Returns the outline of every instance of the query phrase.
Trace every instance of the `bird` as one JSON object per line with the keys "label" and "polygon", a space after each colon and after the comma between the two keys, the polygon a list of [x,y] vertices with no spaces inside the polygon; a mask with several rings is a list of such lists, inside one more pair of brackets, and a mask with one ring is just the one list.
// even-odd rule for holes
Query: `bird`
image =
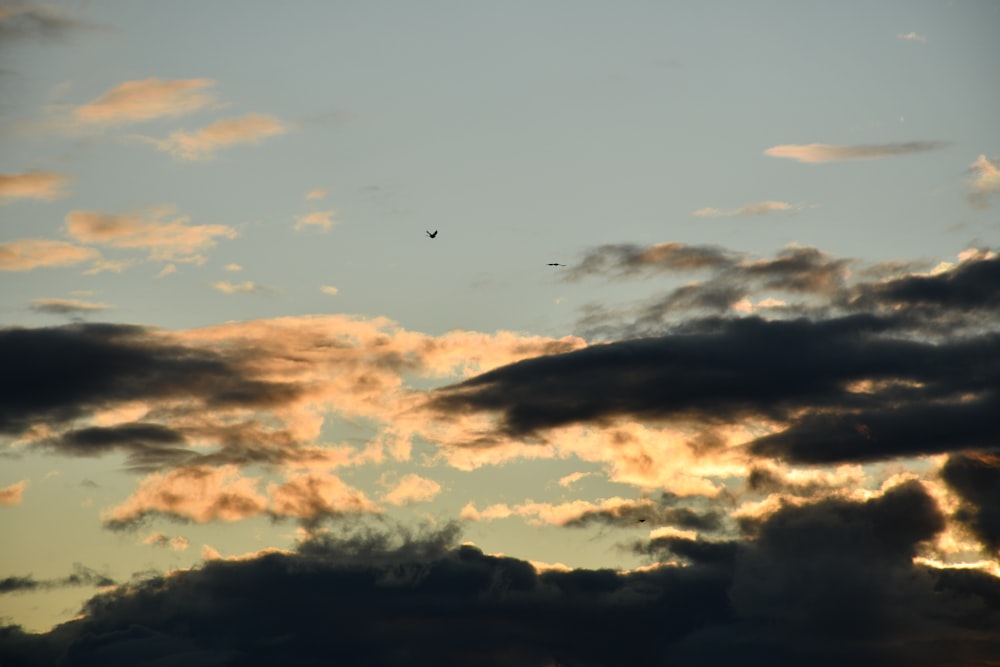
{"label": "bird", "polygon": [[646,522],[646,520],[645,518],[642,518],[638,519],[639,524],[640,523],[642,523]]}
{"label": "bird", "polygon": [[433,233],[425,230],[428,237],[432,239],[436,238],[437,234],[438,234],[438,230],[435,230]]}
{"label": "bird", "polygon": [[551,266],[566,266],[565,264],[557,263],[549,263],[546,265]]}

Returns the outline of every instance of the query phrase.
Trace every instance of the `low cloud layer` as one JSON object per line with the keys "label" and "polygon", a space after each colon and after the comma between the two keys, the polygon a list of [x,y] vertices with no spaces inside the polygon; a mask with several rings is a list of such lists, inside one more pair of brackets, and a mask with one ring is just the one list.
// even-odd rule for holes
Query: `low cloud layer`
{"label": "low cloud layer", "polygon": [[326,533],[300,544],[294,552],[275,552],[235,560],[215,559],[193,569],[121,586],[87,601],[81,617],[36,636],[8,627],[0,635],[0,658],[25,665],[48,664],[63,656],[73,664],[135,664],[147,658],[180,659],[191,665],[337,662],[343,664],[467,666],[471,665],[694,666],[733,663],[752,665],[946,665],[960,657],[963,665],[986,665],[1000,653],[1000,588],[993,577],[975,570],[944,569],[914,564],[921,547],[942,529],[943,516],[921,484],[910,481],[863,502],[832,500],[782,509],[753,529],[754,539],[714,542],[676,537],[656,538],[633,548],[660,560],[638,571],[538,569],[516,557],[487,555],[472,545],[459,546],[454,526],[420,535],[357,531],[337,537]]}

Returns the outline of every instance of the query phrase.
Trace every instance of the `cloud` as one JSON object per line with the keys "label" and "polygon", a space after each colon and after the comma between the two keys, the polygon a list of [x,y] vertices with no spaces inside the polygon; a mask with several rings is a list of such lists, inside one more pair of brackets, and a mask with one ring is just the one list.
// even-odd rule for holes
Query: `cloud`
{"label": "cloud", "polygon": [[969,168],[976,175],[968,184],[972,191],[969,196],[972,204],[978,208],[985,208],[989,203],[989,198],[1000,194],[1000,169],[996,163],[986,159],[985,155],[981,155]]}
{"label": "cloud", "polygon": [[61,267],[72,266],[90,260],[98,259],[99,254],[95,249],[82,247],[63,241],[44,239],[21,239],[0,244],[0,271],[27,271],[42,267]]}
{"label": "cloud", "polygon": [[199,523],[222,521],[231,522],[263,515],[278,518],[296,518],[306,525],[313,525],[325,518],[364,513],[379,513],[379,508],[360,491],[348,485],[333,474],[312,472],[293,474],[280,483],[268,483],[265,494],[260,492],[260,477],[242,477],[236,465],[218,466],[187,466],[164,473],[153,473],[142,481],[138,490],[123,503],[107,511],[103,516],[104,525],[113,530],[128,530],[136,528],[155,516]]}
{"label": "cloud", "polygon": [[17,577],[9,577],[0,579],[0,595],[14,593],[18,593],[74,586],[95,586],[100,587],[117,586],[116,582],[110,578],[80,564],[75,564],[73,573],[62,578],[38,580],[31,576]]}
{"label": "cloud", "polygon": [[917,42],[923,44],[927,44],[927,38],[912,31],[908,33],[897,33],[897,39],[906,41],[910,41]]}
{"label": "cloud", "polygon": [[226,294],[247,293],[254,293],[266,291],[268,289],[252,281],[246,281],[242,283],[232,283],[228,281],[220,281],[212,284],[213,288]]}
{"label": "cloud", "polygon": [[753,438],[746,448],[753,455],[810,464],[884,460],[990,446],[1000,434],[990,415],[998,408],[1000,397],[987,380],[1000,360],[1000,341],[994,307],[1000,297],[1000,259],[981,255],[932,276],[909,276],[852,286],[815,280],[811,272],[799,277],[797,263],[744,266],[751,276],[759,271],[809,290],[828,293],[844,311],[817,310],[819,317],[769,320],[758,317],[712,318],[684,322],[663,333],[520,361],[433,392],[429,407],[444,417],[483,415],[496,441],[550,441],[548,434],[577,425],[604,426],[626,420],[703,430],[714,425],[759,420],[770,430]]}
{"label": "cloud", "polygon": [[242,266],[234,263],[230,263],[225,266],[224,270],[231,272],[237,272],[242,270]]}
{"label": "cloud", "polygon": [[0,506],[10,506],[21,505],[23,498],[23,494],[28,484],[28,480],[23,480],[5,487],[0,487]]}
{"label": "cloud", "polygon": [[963,664],[983,665],[1000,651],[1000,601],[995,578],[980,571],[918,564],[915,555],[941,529],[943,516],[919,483],[905,483],[861,502],[835,499],[781,509],[752,529],[752,539],[704,541],[663,534],[641,548],[651,555],[676,558],[631,571],[555,568],[542,570],[519,558],[487,554],[472,545],[459,545],[453,524],[437,532],[391,534],[360,527],[339,535],[317,533],[289,552],[271,551],[234,560],[218,559],[165,576],[134,581],[91,598],[78,618],[39,636],[5,628],[6,653],[14,663],[39,663],[70,648],[80,664],[135,664],[146,656],[198,664],[312,664],[336,659],[346,664],[468,665],[607,665],[810,664],[825,667],[847,664],[944,665],[960,656]]}
{"label": "cloud", "polygon": [[270,115],[252,113],[236,118],[219,120],[195,132],[175,131],[166,140],[140,136],[134,138],[151,144],[161,151],[168,152],[178,159],[195,161],[212,159],[217,150],[244,143],[256,144],[266,138],[283,134],[292,129],[289,125]]}
{"label": "cloud", "polygon": [[790,145],[782,145],[771,147],[764,151],[765,156],[794,159],[806,163],[822,163],[849,160],[868,160],[937,150],[946,146],[947,142],[933,141],[912,141],[914,142],[844,146],[836,146],[824,144]]}
{"label": "cloud", "polygon": [[214,95],[205,91],[216,83],[209,79],[193,79],[165,81],[154,77],[139,81],[126,81],[103,94],[92,102],[75,108],[73,114],[76,119],[84,123],[109,125],[141,122],[187,114],[217,103]]}
{"label": "cloud", "polygon": [[1000,503],[997,502],[996,493],[1000,485],[1000,457],[991,453],[979,453],[971,452],[951,455],[940,472],[942,479],[961,497],[962,503],[955,516],[958,521],[969,529],[991,554],[1000,553]]}
{"label": "cloud", "polygon": [[698,217],[728,217],[746,215],[760,215],[775,211],[785,211],[794,209],[793,205],[786,202],[766,200],[745,205],[737,209],[724,210],[713,208],[704,208],[694,211],[692,214]]}
{"label": "cloud", "polygon": [[175,264],[170,263],[165,265],[156,275],[157,278],[162,278],[172,274],[176,273],[177,269]]}
{"label": "cloud", "polygon": [[185,538],[181,536],[177,536],[172,538],[161,532],[152,533],[142,540],[142,544],[163,548],[169,548],[174,551],[185,551],[190,546],[190,542]]}
{"label": "cloud", "polygon": [[150,261],[203,262],[205,258],[201,253],[216,245],[218,238],[236,238],[237,230],[225,225],[191,225],[189,216],[175,216],[175,211],[170,207],[155,207],[142,212],[118,215],[92,211],[75,210],[66,215],[66,233],[78,242],[123,249],[139,249],[148,251]]}
{"label": "cloud", "polygon": [[310,191],[306,196],[306,200],[320,200],[326,197],[327,191],[324,189],[320,188]]}
{"label": "cloud", "polygon": [[332,218],[337,213],[333,209],[326,211],[318,211],[297,217],[297,221],[294,227],[297,231],[310,226],[318,227],[324,231],[329,231],[336,222]]}
{"label": "cloud", "polygon": [[51,200],[66,196],[66,192],[62,187],[71,179],[67,174],[37,170],[31,170],[20,174],[0,174],[0,204],[5,204],[15,199],[30,199]]}
{"label": "cloud", "polygon": [[325,285],[320,287],[320,291],[325,294],[332,296],[339,294],[339,289],[334,286],[327,286]]}
{"label": "cloud", "polygon": [[77,315],[110,309],[112,307],[106,304],[91,302],[75,299],[49,298],[40,298],[32,300],[30,308],[36,312],[60,315]]}
{"label": "cloud", "polygon": [[588,473],[582,472],[575,472],[562,477],[558,481],[559,485],[567,488],[584,477],[597,474],[592,472]]}
{"label": "cloud", "polygon": [[62,8],[48,4],[42,4],[21,0],[4,0],[0,5],[0,44],[19,41],[64,39],[77,32],[97,29],[104,27],[81,20]]}
{"label": "cloud", "polygon": [[403,476],[392,490],[384,496],[384,501],[393,505],[407,505],[415,503],[430,501],[440,493],[441,485],[433,480],[411,473]]}

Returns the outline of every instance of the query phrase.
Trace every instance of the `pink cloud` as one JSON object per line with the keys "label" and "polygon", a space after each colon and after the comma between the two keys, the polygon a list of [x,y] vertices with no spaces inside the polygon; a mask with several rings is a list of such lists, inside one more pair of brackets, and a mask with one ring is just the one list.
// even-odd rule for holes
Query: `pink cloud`
{"label": "pink cloud", "polygon": [[215,103],[215,97],[204,90],[214,85],[214,81],[207,79],[194,79],[165,81],[153,77],[139,81],[125,81],[89,103],[78,107],[72,112],[79,121],[96,124],[113,124],[132,123],[188,114]]}
{"label": "pink cloud", "polygon": [[765,150],[764,154],[773,157],[793,159],[805,163],[821,163],[851,160],[866,160],[883,158],[929,151],[943,147],[945,143],[934,141],[915,141],[913,142],[866,145],[840,146],[824,144],[786,145],[775,146]]}
{"label": "pink cloud", "polygon": [[252,113],[236,118],[219,120],[202,129],[193,132],[175,131],[165,140],[139,136],[133,138],[152,144],[159,150],[169,153],[178,159],[194,161],[212,159],[217,150],[238,144],[247,143],[256,144],[266,138],[283,134],[290,130],[290,126],[270,115]]}
{"label": "pink cloud", "polygon": [[384,498],[385,502],[395,505],[406,505],[419,502],[426,502],[431,500],[439,494],[441,490],[440,484],[434,481],[415,474],[407,474],[402,477],[399,482]]}
{"label": "pink cloud", "polygon": [[19,174],[0,174],[0,204],[4,204],[14,199],[31,199],[50,200],[62,197],[67,194],[62,187],[71,179],[68,175],[59,173],[36,170],[32,170]]}
{"label": "pink cloud", "polygon": [[99,253],[94,249],[77,246],[64,241],[41,239],[24,239],[0,244],[0,271],[26,271],[42,267],[64,267],[99,258]]}
{"label": "pink cloud", "polygon": [[28,480],[23,480],[5,487],[0,487],[0,506],[14,506],[22,504],[24,491],[28,484]]}

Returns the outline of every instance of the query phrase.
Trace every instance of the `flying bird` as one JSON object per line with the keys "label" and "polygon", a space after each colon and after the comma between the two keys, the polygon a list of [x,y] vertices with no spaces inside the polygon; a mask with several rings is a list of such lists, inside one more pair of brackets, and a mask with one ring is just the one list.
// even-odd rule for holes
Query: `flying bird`
{"label": "flying bird", "polygon": [[566,266],[565,264],[557,263],[549,263],[546,265],[551,266]]}
{"label": "flying bird", "polygon": [[433,233],[425,230],[428,237],[432,239],[436,238],[437,234],[438,234],[438,230],[435,230]]}

